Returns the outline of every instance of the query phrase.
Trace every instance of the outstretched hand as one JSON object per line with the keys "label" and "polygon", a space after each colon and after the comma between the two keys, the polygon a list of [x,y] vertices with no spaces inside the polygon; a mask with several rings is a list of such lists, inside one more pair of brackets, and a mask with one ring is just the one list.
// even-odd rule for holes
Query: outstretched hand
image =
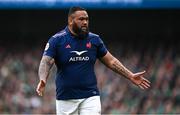
{"label": "outstretched hand", "polygon": [[131,76],[131,81],[136,85],[142,89],[146,89],[150,88],[150,81],[144,78],[146,71],[142,71],[144,72],[140,72],[133,74],[132,78]]}
{"label": "outstretched hand", "polygon": [[39,80],[41,81],[38,83],[37,89],[36,87],[36,92],[37,92],[39,96],[43,96],[43,95],[45,88],[45,82],[43,80]]}

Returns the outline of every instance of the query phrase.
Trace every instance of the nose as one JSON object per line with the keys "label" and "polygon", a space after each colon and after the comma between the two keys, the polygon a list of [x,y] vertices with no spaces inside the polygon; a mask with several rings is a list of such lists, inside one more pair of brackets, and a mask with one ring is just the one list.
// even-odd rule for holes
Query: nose
{"label": "nose", "polygon": [[88,22],[89,21],[85,20],[83,21],[83,25],[87,26]]}

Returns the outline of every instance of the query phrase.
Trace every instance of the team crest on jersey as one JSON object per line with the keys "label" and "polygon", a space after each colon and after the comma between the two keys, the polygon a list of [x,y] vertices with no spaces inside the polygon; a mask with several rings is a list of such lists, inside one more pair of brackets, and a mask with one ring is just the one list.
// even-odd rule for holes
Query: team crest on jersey
{"label": "team crest on jersey", "polygon": [[45,51],[49,49],[49,43],[47,43],[45,47]]}
{"label": "team crest on jersey", "polygon": [[88,42],[86,45],[87,48],[91,48],[91,42]]}

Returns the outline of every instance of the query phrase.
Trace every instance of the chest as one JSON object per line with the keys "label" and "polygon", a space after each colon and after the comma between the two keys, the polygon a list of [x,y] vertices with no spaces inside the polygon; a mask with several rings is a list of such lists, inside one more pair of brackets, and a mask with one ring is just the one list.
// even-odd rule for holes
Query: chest
{"label": "chest", "polygon": [[67,39],[63,44],[57,45],[56,50],[56,54],[57,54],[56,56],[59,63],[64,65],[64,64],[81,63],[94,63],[96,61],[97,49],[94,42],[92,41],[94,40],[88,39],[81,40],[77,39]]}

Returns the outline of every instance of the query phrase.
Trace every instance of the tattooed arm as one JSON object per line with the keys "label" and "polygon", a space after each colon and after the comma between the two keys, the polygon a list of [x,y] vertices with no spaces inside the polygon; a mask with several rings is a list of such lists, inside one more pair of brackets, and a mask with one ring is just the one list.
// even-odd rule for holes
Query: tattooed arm
{"label": "tattooed arm", "polygon": [[45,89],[45,85],[48,77],[49,75],[50,70],[54,63],[54,59],[48,56],[43,56],[40,63],[39,68],[38,74],[40,81],[38,85],[36,90],[38,94],[38,95],[42,96]]}
{"label": "tattooed arm", "polygon": [[124,66],[123,65],[122,63],[108,52],[105,56],[100,59],[102,62],[103,63],[112,70],[117,73],[124,76],[125,77],[131,81],[136,85],[140,87],[142,89],[148,89],[150,86],[150,82],[146,79],[144,78],[145,72],[146,71],[135,73],[135,74],[133,73],[128,69]]}
{"label": "tattooed arm", "polygon": [[41,80],[43,80],[46,84],[46,81],[48,77],[50,70],[54,63],[54,59],[48,56],[43,56],[40,63],[39,68],[38,74],[40,79]]}

